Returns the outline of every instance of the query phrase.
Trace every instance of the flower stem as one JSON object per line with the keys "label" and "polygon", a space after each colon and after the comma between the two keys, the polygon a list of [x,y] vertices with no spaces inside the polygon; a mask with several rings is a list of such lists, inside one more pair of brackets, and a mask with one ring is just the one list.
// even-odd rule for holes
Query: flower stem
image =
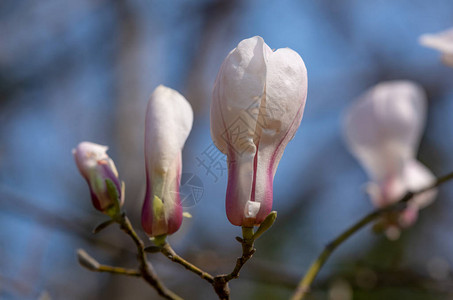
{"label": "flower stem", "polygon": [[228,300],[230,293],[228,283],[231,280],[239,277],[239,273],[241,269],[248,260],[252,257],[256,250],[254,247],[254,239],[253,237],[254,231],[253,227],[242,227],[242,231],[243,239],[237,238],[242,245],[242,255],[237,259],[236,264],[234,269],[231,273],[222,275],[215,276],[214,279],[213,286],[217,294],[221,300]]}
{"label": "flower stem", "polygon": [[386,213],[393,211],[399,211],[404,210],[407,206],[408,201],[417,195],[432,189],[448,181],[453,179],[453,172],[448,174],[437,179],[432,185],[414,192],[409,192],[393,204],[384,208],[378,209],[368,214],[346,230],[326,246],[317,259],[313,262],[305,275],[299,283],[291,299],[292,300],[301,300],[308,294],[311,285],[322,267],[333,252],[334,250],[355,233],[373,221]]}
{"label": "flower stem", "polygon": [[234,269],[230,274],[226,275],[225,279],[228,281],[239,277],[239,273],[241,269],[248,260],[252,257],[256,250],[255,248],[254,250],[253,228],[251,227],[242,227],[243,238],[242,245],[242,255],[241,257],[237,259],[236,265]]}

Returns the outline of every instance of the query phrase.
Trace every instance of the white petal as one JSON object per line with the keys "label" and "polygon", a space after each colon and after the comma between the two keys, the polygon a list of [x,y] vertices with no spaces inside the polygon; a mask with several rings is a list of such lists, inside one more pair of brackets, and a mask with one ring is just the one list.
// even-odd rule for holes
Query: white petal
{"label": "white petal", "polygon": [[267,67],[266,88],[266,94],[265,103],[261,104],[260,125],[263,130],[260,142],[260,155],[264,151],[275,152],[275,164],[273,167],[273,173],[275,173],[278,163],[288,142],[293,138],[300,124],[303,114],[305,106],[307,94],[307,71],[304,62],[298,53],[288,48],[282,48],[269,55]]}
{"label": "white petal", "polygon": [[[84,141],[79,144],[72,152],[75,157],[77,165],[79,169],[83,176],[88,177],[88,172],[89,174],[90,169],[96,168],[98,161],[102,160],[106,160],[107,163],[111,161],[107,154],[108,146],[97,144],[90,142]],[[110,163],[113,165],[113,162]]]}
{"label": "white petal", "polygon": [[180,94],[176,91],[167,87],[160,85],[155,90],[151,96],[148,103],[146,115],[145,136],[145,151],[147,167],[151,170],[164,173],[167,172],[168,168],[174,165],[174,161],[178,158],[191,129],[193,120],[193,111],[188,101]]}
{"label": "white petal", "polygon": [[252,153],[255,152],[254,138],[256,125],[257,121],[253,114],[255,109],[259,106],[264,95],[266,71],[266,59],[265,55],[267,46],[261,37],[254,37],[241,41],[238,45],[226,58],[223,63],[216,79],[213,94],[213,99],[211,109],[211,134],[214,141],[219,150],[226,154],[231,150],[241,153],[245,151]]}
{"label": "white petal", "polygon": [[261,210],[258,220],[263,220],[272,209],[273,179],[279,163],[285,149],[290,140],[293,138],[300,124],[303,115],[307,94],[307,72],[302,58],[294,51],[287,48],[283,48],[274,52],[269,55],[267,66],[266,89],[266,96],[261,103],[257,129],[259,140],[257,143],[258,152],[256,157],[255,184],[254,194],[252,200],[261,203]]}
{"label": "white petal", "polygon": [[181,159],[181,153],[185,142],[191,130],[193,119],[193,111],[188,101],[180,94],[176,91],[167,87],[160,85],[155,90],[151,96],[148,103],[146,115],[145,138],[145,156],[148,179],[148,184],[152,185],[153,195],[146,195],[151,199],[156,195],[164,201],[166,215],[171,213],[174,206],[175,193],[176,193],[182,166]]}
{"label": "white petal", "polygon": [[419,143],[425,122],[426,108],[426,100],[424,92],[417,84],[407,81],[395,81],[378,84],[359,98],[347,112],[344,124],[344,132],[348,146],[367,171],[373,181],[379,181],[383,178],[399,172],[406,160],[414,159]]}
{"label": "white petal", "polygon": [[[405,183],[408,191],[417,191],[421,189],[429,186],[434,183],[436,179],[429,169],[419,162],[415,160],[410,160],[405,166],[403,174]],[[437,195],[437,189],[433,189],[416,196],[411,202],[419,208],[425,207],[433,202]]]}
{"label": "white petal", "polygon": [[422,45],[435,49],[447,54],[453,54],[453,28],[434,34],[425,34],[421,36],[419,40]]}

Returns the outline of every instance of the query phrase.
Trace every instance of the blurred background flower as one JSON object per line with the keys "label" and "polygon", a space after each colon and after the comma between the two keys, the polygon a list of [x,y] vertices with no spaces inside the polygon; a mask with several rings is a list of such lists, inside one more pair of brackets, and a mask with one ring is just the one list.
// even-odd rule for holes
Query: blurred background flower
{"label": "blurred background flower", "polygon": [[[420,86],[409,81],[388,81],[380,83],[366,91],[356,102],[352,104],[345,115],[344,124],[345,141],[349,149],[366,171],[371,181],[366,184],[366,190],[374,206],[381,208],[389,205],[402,198],[407,191],[415,191],[433,184],[436,178],[429,169],[416,159],[419,143],[423,134],[427,111],[426,99],[424,91]],[[407,208],[401,214],[392,212],[386,215],[381,222],[376,222],[374,229],[381,227],[390,239],[398,239],[400,234],[400,229],[412,225],[418,217],[418,210],[432,203],[438,192],[434,189],[415,197],[410,202]]]}
{"label": "blurred background flower", "polygon": [[440,51],[442,60],[446,65],[453,67],[453,27],[444,31],[434,34],[423,34],[419,40],[421,44],[427,47]]}
{"label": "blurred background flower", "polygon": [[[231,283],[232,299],[282,299],[288,296],[316,254],[340,231],[372,208],[361,186],[367,179],[364,172],[346,149],[341,137],[341,120],[344,109],[367,88],[385,80],[407,79],[415,81],[428,92],[427,126],[417,158],[438,176],[453,169],[453,70],[440,63],[439,54],[418,44],[418,36],[428,32],[437,32],[453,26],[453,3],[448,0],[357,1],[347,0],[273,1],[239,0],[167,1],[148,0],[110,1],[104,0],[56,1],[3,0],[0,5],[0,297],[4,299],[142,299],[156,298],[156,293],[141,280],[88,272],[77,264],[75,249],[83,247],[102,263],[135,266],[132,242],[112,226],[93,238],[89,231],[106,217],[92,208],[85,184],[74,165],[71,149],[81,141],[86,140],[111,146],[109,152],[127,186],[125,207],[136,228],[140,228],[140,209],[145,191],[145,174],[143,156],[144,113],[148,97],[156,86],[164,84],[181,92],[193,106],[195,115],[194,125],[183,152],[184,172],[197,175],[204,185],[203,198],[187,210],[193,215],[170,240],[179,253],[210,272],[229,272],[241,250],[234,238],[241,231],[226,219],[224,204],[227,177],[225,157],[214,148],[209,132],[209,108],[214,80],[223,59],[242,39],[260,34],[272,48],[290,47],[302,56],[307,67],[309,80],[308,96],[302,128],[286,149],[274,181],[274,208],[280,215],[271,230],[257,241],[257,253],[240,274],[242,279]],[[447,299],[452,290],[453,228],[452,185],[441,187],[436,202],[421,212],[418,222],[402,234],[398,241],[392,242],[365,229],[338,250],[321,273],[311,299]],[[187,299],[211,299],[215,296],[210,286],[159,255],[150,258],[166,284]]]}

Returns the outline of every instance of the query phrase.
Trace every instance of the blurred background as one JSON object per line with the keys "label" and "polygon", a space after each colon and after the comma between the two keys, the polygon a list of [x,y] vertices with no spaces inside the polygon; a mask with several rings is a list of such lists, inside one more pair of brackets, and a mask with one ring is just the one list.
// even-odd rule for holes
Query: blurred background
{"label": "blurred background", "polygon": [[[418,158],[438,176],[453,171],[453,70],[441,64],[439,52],[418,45],[420,34],[440,31],[453,26],[453,2],[449,0],[356,1],[352,0],[269,1],[265,0],[206,0],[200,1],[116,0],[42,1],[2,0],[0,4],[0,299],[159,299],[155,291],[139,279],[90,272],[77,264],[76,249],[83,248],[102,263],[132,267],[136,265],[133,243],[114,225],[95,236],[90,231],[107,218],[92,207],[87,186],[77,170],[70,150],[85,140],[107,145],[127,188],[125,208],[141,236],[139,217],[145,188],[143,154],[144,112],[148,97],[157,85],[164,84],[181,92],[192,104],[195,114],[194,126],[184,149],[184,172],[198,177],[203,192],[196,202],[185,206],[194,218],[185,219],[181,230],[169,239],[177,252],[213,274],[231,272],[241,247],[234,239],[241,231],[227,221],[224,206],[226,183],[224,155],[213,156],[209,125],[210,97],[215,77],[223,59],[242,39],[260,34],[271,48],[289,47],[301,54],[308,68],[309,88],[307,104],[300,129],[285,151],[274,181],[274,209],[280,213],[274,227],[256,243],[257,252],[241,273],[241,278],[231,283],[232,299],[286,299],[311,262],[329,241],[373,208],[362,189],[367,175],[344,146],[341,123],[344,109],[367,88],[381,81],[399,79],[413,80],[425,87],[429,101],[429,115]],[[418,222],[396,241],[390,241],[366,228],[346,242],[331,258],[317,279],[310,299],[453,299],[453,183],[442,186],[436,202],[422,211]],[[183,297],[189,299],[216,299],[210,285],[155,253],[150,258],[165,284]]]}

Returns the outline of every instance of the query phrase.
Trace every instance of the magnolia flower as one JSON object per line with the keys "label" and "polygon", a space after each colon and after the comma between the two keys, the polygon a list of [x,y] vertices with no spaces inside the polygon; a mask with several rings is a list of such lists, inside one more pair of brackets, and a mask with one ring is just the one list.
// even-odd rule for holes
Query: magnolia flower
{"label": "magnolia flower", "polygon": [[433,34],[425,34],[420,37],[420,43],[425,46],[431,48],[435,49],[442,52],[442,58],[445,64],[453,67],[453,28],[444,31],[439,33]]}
{"label": "magnolia flower", "polygon": [[149,236],[157,236],[171,234],[178,230],[182,222],[182,209],[179,192],[180,179],[182,168],[181,152],[192,127],[193,117],[192,109],[188,101],[176,91],[161,85],[154,90],[149,100],[146,113],[145,136],[145,154],[147,187],[142,212],[142,227]]}
{"label": "magnolia flower", "polygon": [[[373,203],[377,207],[384,207],[397,201],[408,191],[417,190],[426,187],[435,181],[435,177],[426,167],[416,160],[416,156],[424,126],[426,114],[426,97],[421,87],[414,83],[407,81],[394,81],[381,83],[372,88],[363,95],[348,110],[345,121],[345,138],[351,152],[359,161],[365,169],[372,181],[367,187]],[[388,220],[390,232],[394,232],[394,227],[406,227],[414,223],[419,209],[431,203],[434,199],[437,193],[434,189],[414,197],[410,202],[407,209],[394,220]]]}
{"label": "magnolia flower", "polygon": [[124,182],[120,182],[116,168],[113,162],[107,154],[108,147],[89,142],[81,142],[73,151],[73,153],[78,169],[87,182],[89,186],[91,194],[92,202],[95,208],[100,211],[113,216],[113,215],[117,214],[124,201]]}
{"label": "magnolia flower", "polygon": [[256,36],[242,41],[226,57],[216,78],[211,109],[211,134],[215,144],[228,158],[228,184],[226,196],[226,210],[229,221],[234,225],[248,227],[260,224],[271,211],[273,196],[273,179],[284,150],[289,141],[293,138],[302,118],[307,94],[307,72],[302,58],[294,51],[288,48],[284,48],[273,51],[260,37]]}

